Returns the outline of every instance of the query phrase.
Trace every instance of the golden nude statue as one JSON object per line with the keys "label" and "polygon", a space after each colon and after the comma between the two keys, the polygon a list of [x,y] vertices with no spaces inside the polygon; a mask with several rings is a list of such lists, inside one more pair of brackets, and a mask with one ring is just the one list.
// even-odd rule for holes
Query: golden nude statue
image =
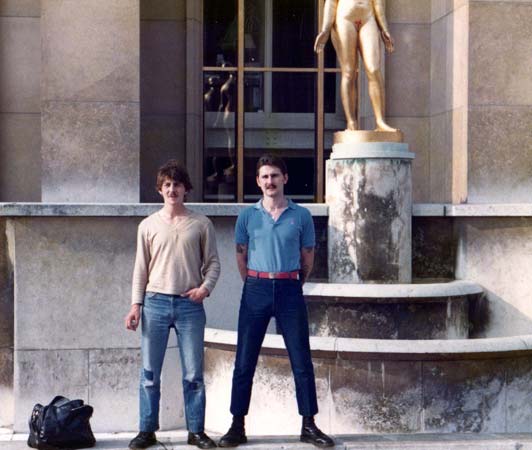
{"label": "golden nude statue", "polygon": [[348,130],[357,130],[358,126],[356,114],[357,108],[357,88],[356,84],[358,64],[357,50],[359,50],[364,64],[368,80],[368,89],[377,125],[376,131],[387,131],[391,132],[398,131],[384,122],[384,84],[380,70],[381,57],[380,44],[381,37],[388,52],[394,52],[394,43],[389,31],[384,12],[383,0],[326,0],[324,7],[324,17],[322,30],[316,38],[314,48],[317,53],[322,51],[330,36],[341,68],[341,96],[343,108],[346,116]]}

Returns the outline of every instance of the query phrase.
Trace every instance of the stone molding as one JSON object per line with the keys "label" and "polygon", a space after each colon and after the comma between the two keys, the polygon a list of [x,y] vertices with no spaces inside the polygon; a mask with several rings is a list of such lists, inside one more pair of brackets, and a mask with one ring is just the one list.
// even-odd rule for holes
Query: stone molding
{"label": "stone molding", "polygon": [[[139,217],[145,217],[163,206],[158,203],[76,203],[0,202],[0,217],[30,217],[34,216],[49,217],[98,217],[102,216]],[[469,204],[419,203],[413,205],[413,217],[532,217],[532,203],[504,204]],[[228,217],[237,216],[239,212],[251,204],[231,203],[186,203],[190,209],[208,216],[223,216]],[[325,204],[301,204],[315,216],[328,217],[328,206]]]}
{"label": "stone molding", "polygon": [[[476,339],[430,340],[416,340],[368,339],[310,336],[310,345],[314,357],[338,359],[367,359],[416,361],[421,360],[458,360],[488,358],[511,358],[532,354],[532,334],[518,336]],[[205,328],[205,343],[206,347],[223,349],[236,352],[237,332],[228,330]],[[261,353],[268,355],[287,355],[282,335],[266,334],[262,348]]]}

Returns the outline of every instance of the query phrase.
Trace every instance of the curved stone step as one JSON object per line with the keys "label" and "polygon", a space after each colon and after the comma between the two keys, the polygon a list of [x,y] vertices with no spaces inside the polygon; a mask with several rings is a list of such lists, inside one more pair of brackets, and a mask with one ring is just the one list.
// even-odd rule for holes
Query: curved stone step
{"label": "curved stone step", "polygon": [[327,283],[307,283],[304,287],[304,293],[307,301],[311,335],[374,339],[460,339],[469,337],[469,300],[482,294],[483,288],[475,283],[464,281],[453,281],[445,283],[413,284],[349,284]]}
{"label": "curved stone step", "polygon": [[[526,432],[532,429],[532,417],[530,406],[532,395],[532,335],[481,339],[439,340],[377,340],[323,337],[311,337],[310,341],[312,350],[320,412],[316,419],[324,431],[337,435],[348,433],[404,433],[509,432]],[[251,408],[246,423],[249,429],[258,434],[277,434],[281,430],[297,430],[300,423],[295,397],[295,391],[290,365],[281,335],[267,334],[255,374]],[[207,402],[208,425],[211,430],[223,433],[231,419],[229,410],[232,374],[236,349],[237,333],[233,331],[206,329],[205,379],[208,399],[216,399]]]}

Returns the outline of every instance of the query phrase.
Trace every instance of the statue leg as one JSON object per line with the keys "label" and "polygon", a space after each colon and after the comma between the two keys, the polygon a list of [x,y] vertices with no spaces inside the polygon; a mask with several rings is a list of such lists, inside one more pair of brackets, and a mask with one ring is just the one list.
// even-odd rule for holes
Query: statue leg
{"label": "statue leg", "polygon": [[395,131],[397,130],[385,123],[384,118],[384,103],[385,99],[384,92],[384,84],[380,70],[381,51],[380,44],[380,33],[375,19],[372,18],[362,26],[359,36],[362,55],[368,80],[368,91],[374,112],[378,131]]}
{"label": "statue leg", "polygon": [[357,46],[358,34],[354,24],[345,20],[337,20],[336,25],[333,29],[331,35],[341,69],[341,88],[340,90],[342,103],[346,118],[348,130],[357,130],[358,126],[356,113],[357,109],[357,71],[358,63]]}

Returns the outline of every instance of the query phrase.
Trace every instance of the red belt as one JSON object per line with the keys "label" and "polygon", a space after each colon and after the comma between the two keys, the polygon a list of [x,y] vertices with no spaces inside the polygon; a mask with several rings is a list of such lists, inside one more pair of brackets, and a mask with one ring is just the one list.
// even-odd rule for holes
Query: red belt
{"label": "red belt", "polygon": [[260,272],[249,269],[247,271],[247,275],[251,277],[267,279],[286,279],[299,280],[299,271],[285,272]]}

